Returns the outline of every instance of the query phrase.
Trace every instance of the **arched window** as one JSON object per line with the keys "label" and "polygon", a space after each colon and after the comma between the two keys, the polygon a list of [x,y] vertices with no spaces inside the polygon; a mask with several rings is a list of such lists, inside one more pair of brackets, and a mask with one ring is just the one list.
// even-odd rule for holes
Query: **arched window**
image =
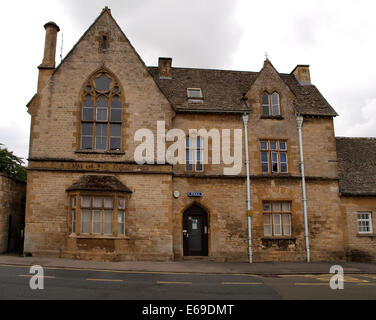
{"label": "arched window", "polygon": [[276,91],[271,95],[265,92],[262,96],[262,112],[263,116],[268,116],[266,117],[275,116],[280,116],[280,102],[279,95]]}
{"label": "arched window", "polygon": [[97,150],[101,151],[112,150],[121,150],[122,112],[121,92],[118,83],[109,73],[103,71],[98,73],[89,80],[85,87],[82,99],[81,138],[81,149],[86,150]]}

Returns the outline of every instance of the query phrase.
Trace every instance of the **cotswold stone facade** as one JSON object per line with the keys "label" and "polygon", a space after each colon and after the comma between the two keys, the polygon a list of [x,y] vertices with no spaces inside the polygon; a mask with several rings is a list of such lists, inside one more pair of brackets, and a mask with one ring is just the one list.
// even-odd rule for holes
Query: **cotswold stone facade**
{"label": "cotswold stone facade", "polygon": [[[296,125],[296,115],[304,116],[303,141],[310,249],[312,261],[346,259],[344,237],[347,225],[339,191],[339,178],[333,119],[337,114],[311,82],[307,65],[299,65],[289,74],[279,73],[267,59],[259,72],[174,68],[170,58],[160,58],[158,67],[147,67],[114,20],[109,9],[105,8],[59,66],[55,69],[56,36],[59,29],[55,23],[46,23],[45,57],[39,68],[38,92],[28,104],[28,112],[32,115],[27,192],[25,250],[33,254],[85,259],[110,260],[174,260],[198,256],[217,261],[248,261],[248,214],[252,214],[252,249],[254,261],[306,261],[298,133]],[[157,128],[162,122],[164,130],[179,129],[188,137],[191,129],[216,129],[222,134],[221,147],[225,140],[223,132],[230,131],[230,157],[237,151],[233,141],[236,129],[243,133],[241,150],[241,172],[225,173],[234,164],[212,164],[217,155],[213,137],[205,144],[201,133],[185,146],[186,164],[167,164],[160,150],[165,138]],[[250,191],[252,212],[248,212],[243,119],[243,114],[248,114],[248,142],[250,165]],[[142,164],[134,160],[140,143],[152,147],[153,152],[144,156],[155,160]],[[139,135],[139,129],[145,129],[155,137],[151,140]],[[208,151],[208,163],[203,164],[199,153]],[[166,149],[172,145],[172,140],[166,142]]]}
{"label": "cotswold stone facade", "polygon": [[23,240],[21,237],[21,230],[24,230],[25,210],[25,205],[26,187],[25,183],[17,181],[17,180],[0,172],[0,253],[15,252],[22,253],[22,244]]}

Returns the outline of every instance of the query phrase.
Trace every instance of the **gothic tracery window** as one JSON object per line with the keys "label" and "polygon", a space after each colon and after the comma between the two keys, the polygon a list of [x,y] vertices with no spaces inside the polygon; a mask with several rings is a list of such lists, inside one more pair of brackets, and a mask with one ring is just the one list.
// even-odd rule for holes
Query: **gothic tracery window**
{"label": "gothic tracery window", "polygon": [[97,150],[101,151],[112,150],[121,150],[122,112],[121,92],[118,83],[109,73],[103,71],[98,73],[87,82],[82,99],[81,134],[81,150]]}

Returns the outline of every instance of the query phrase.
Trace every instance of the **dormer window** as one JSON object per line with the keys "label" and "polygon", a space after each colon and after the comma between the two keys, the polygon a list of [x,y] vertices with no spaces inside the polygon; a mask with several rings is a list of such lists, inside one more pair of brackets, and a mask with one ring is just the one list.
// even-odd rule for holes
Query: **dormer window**
{"label": "dormer window", "polygon": [[271,95],[265,92],[264,92],[262,96],[262,115],[265,117],[269,117],[280,116],[280,100],[279,95],[276,91]]}
{"label": "dormer window", "polygon": [[202,93],[201,88],[188,88],[187,90],[188,98],[191,98],[202,99]]}
{"label": "dormer window", "polygon": [[201,102],[202,104],[203,97],[201,88],[188,88],[187,91],[188,102],[196,103],[196,102],[200,103]]}

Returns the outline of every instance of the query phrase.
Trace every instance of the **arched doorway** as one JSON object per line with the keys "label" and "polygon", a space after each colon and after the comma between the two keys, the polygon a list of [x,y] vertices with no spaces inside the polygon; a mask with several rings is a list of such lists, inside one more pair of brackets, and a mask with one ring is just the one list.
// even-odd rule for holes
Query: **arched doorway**
{"label": "arched doorway", "polygon": [[184,256],[208,256],[208,216],[205,210],[196,204],[194,204],[186,210],[183,214],[183,246]]}

